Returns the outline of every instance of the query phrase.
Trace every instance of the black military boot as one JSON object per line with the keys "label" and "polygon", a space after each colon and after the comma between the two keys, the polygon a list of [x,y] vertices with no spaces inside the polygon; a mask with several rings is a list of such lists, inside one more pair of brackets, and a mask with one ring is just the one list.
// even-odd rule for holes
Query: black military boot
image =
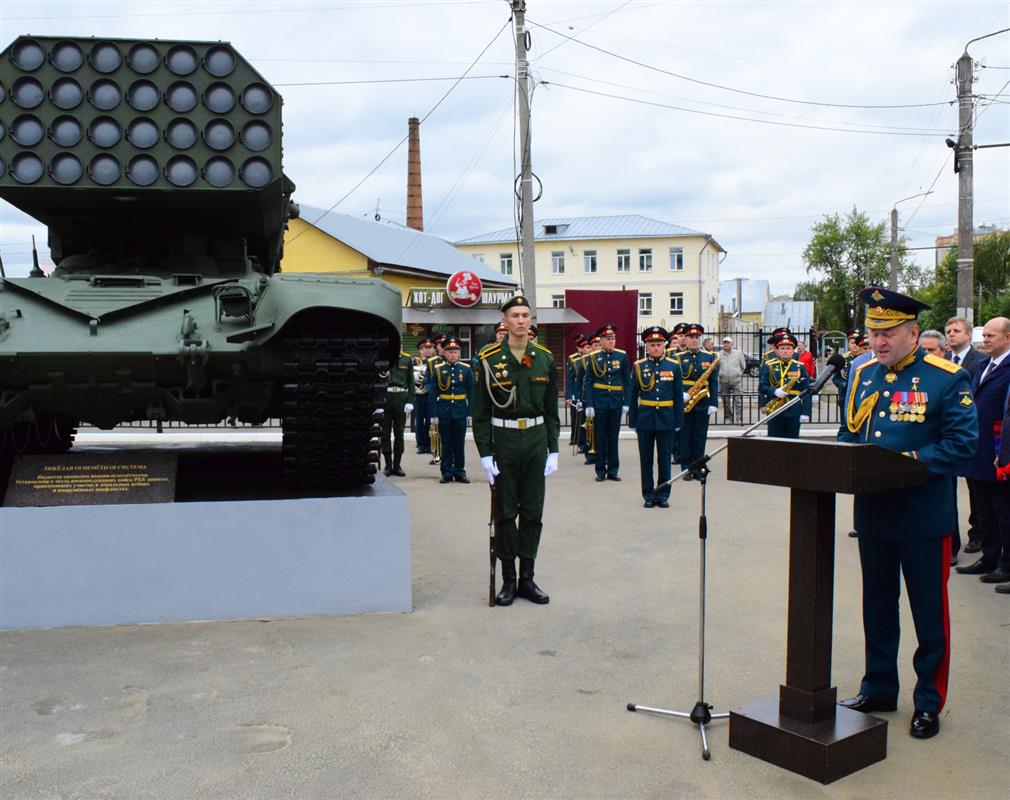
{"label": "black military boot", "polygon": [[394,458],[393,464],[391,470],[391,474],[402,477],[406,475],[405,471],[401,468],[401,455]]}
{"label": "black military boot", "polygon": [[520,558],[520,576],[518,584],[518,595],[536,604],[547,604],[549,601],[549,596],[542,592],[533,580],[534,574],[534,560]]}
{"label": "black military boot", "polygon": [[496,598],[496,605],[507,606],[512,604],[516,596],[517,591],[515,559],[501,559],[501,569],[503,584],[501,589]]}
{"label": "black military boot", "polygon": [[384,459],[385,463],[385,467],[383,473],[387,478],[393,474],[393,468],[391,462],[391,458],[388,454],[383,454]]}

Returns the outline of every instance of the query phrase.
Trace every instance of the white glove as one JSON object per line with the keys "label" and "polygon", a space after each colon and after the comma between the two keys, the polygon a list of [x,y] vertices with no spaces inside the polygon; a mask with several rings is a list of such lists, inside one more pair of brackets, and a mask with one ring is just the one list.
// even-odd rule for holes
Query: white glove
{"label": "white glove", "polygon": [[584,406],[582,402],[580,401],[579,401],[575,403],[576,410],[580,412],[583,410]]}
{"label": "white glove", "polygon": [[414,407],[412,403],[406,403],[404,409],[406,414],[411,414],[414,408]]}
{"label": "white glove", "polygon": [[774,391],[774,395],[779,398],[788,398],[788,392],[781,388],[776,388]]}
{"label": "white glove", "polygon": [[585,409],[586,413],[586,417],[589,419],[593,419],[595,416],[595,409],[592,407],[588,407]]}
{"label": "white glove", "polygon": [[494,460],[493,456],[488,456],[480,458],[481,465],[484,469],[488,478],[489,484],[493,485],[495,481],[495,478],[500,472]]}
{"label": "white glove", "polygon": [[629,406],[622,406],[622,414],[627,414],[629,410]]}
{"label": "white glove", "polygon": [[811,418],[807,415],[801,415],[800,418],[800,422],[803,423],[809,423]]}
{"label": "white glove", "polygon": [[691,396],[688,392],[684,392],[683,395],[683,399],[685,403],[689,402],[691,398]]}
{"label": "white glove", "polygon": [[558,453],[554,452],[555,453],[549,453],[545,464],[544,477],[549,476],[557,472],[558,466]]}
{"label": "white glove", "polygon": [[714,406],[709,406],[708,409],[708,413],[711,414],[717,414],[718,410],[718,407]]}

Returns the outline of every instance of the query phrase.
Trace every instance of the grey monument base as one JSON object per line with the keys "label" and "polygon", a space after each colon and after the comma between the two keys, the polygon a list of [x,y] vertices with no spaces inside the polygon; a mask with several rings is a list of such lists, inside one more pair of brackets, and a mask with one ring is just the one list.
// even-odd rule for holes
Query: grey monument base
{"label": "grey monument base", "polygon": [[396,486],[379,476],[374,486],[356,496],[152,504],[31,508],[0,508],[0,629],[235,619],[261,619],[312,615],[408,612],[412,609],[410,535],[407,496]]}

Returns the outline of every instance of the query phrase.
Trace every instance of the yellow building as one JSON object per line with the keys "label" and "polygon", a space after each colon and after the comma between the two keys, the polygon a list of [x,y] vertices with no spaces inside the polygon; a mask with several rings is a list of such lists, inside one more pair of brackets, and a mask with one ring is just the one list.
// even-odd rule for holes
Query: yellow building
{"label": "yellow building", "polygon": [[[538,220],[535,226],[535,249],[538,304],[563,308],[566,289],[591,290],[635,290],[639,291],[638,331],[655,324],[670,328],[679,322],[700,322],[708,331],[718,328],[719,264],[725,251],[711,235],[636,215],[619,216],[562,218]],[[457,241],[455,246],[504,275],[518,275],[518,256],[515,229],[510,228]]]}

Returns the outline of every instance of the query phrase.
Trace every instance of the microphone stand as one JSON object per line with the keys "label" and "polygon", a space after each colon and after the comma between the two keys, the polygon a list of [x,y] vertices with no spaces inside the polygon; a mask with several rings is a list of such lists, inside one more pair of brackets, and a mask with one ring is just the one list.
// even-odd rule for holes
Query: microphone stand
{"label": "microphone stand", "polygon": [[[707,522],[706,507],[707,477],[710,471],[707,465],[710,460],[728,448],[728,443],[724,443],[711,453],[701,456],[668,481],[658,485],[657,489],[670,485],[691,473],[701,484],[701,506],[699,520],[700,563],[699,600],[698,699],[690,712],[672,710],[628,703],[627,710],[633,712],[644,712],[687,719],[698,728],[701,739],[703,760],[710,760],[711,755],[706,734],[706,726],[714,719],[729,718],[729,712],[712,713],[713,706],[705,701],[704,688],[705,656],[705,620],[707,545]],[[756,429],[808,397],[819,392],[835,369],[833,365],[828,365],[818,380],[805,390],[745,430],[741,435],[745,437]]]}

